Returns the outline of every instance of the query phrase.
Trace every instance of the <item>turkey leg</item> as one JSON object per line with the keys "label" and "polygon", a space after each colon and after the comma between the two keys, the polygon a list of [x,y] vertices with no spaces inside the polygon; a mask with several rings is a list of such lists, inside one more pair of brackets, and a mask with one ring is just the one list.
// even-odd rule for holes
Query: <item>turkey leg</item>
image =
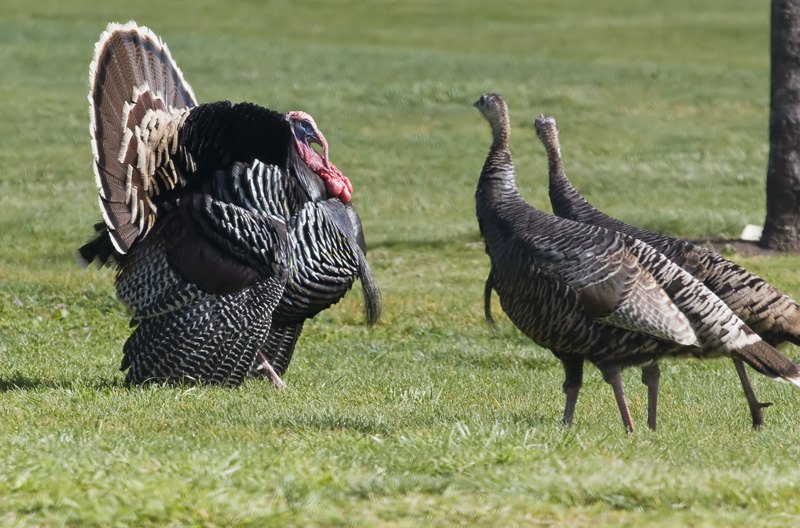
{"label": "turkey leg", "polygon": [[572,426],[574,412],[579,392],[582,386],[583,364],[583,358],[579,356],[568,356],[561,359],[565,372],[565,380],[562,387],[566,397],[566,401],[563,420],[565,426]]}
{"label": "turkey leg", "polygon": [[772,402],[761,403],[757,400],[744,365],[743,361],[733,357],[734,364],[744,390],[745,394],[751,414],[753,423],[753,428],[759,430],[763,423],[763,414],[761,409],[772,405]]}
{"label": "turkey leg", "polygon": [[256,370],[265,370],[266,375],[275,387],[279,389],[285,388],[285,384],[275,371],[261,351],[258,351],[256,357],[257,365]]}
{"label": "turkey leg", "polygon": [[648,389],[648,427],[652,430],[656,430],[656,425],[658,390],[660,378],[660,369],[657,363],[648,366],[642,367],[642,383],[646,385]]}
{"label": "turkey leg", "polygon": [[620,368],[617,366],[606,367],[600,368],[605,381],[611,385],[619,408],[624,427],[628,433],[633,433],[634,429],[630,413],[627,402],[625,398],[620,375]]}

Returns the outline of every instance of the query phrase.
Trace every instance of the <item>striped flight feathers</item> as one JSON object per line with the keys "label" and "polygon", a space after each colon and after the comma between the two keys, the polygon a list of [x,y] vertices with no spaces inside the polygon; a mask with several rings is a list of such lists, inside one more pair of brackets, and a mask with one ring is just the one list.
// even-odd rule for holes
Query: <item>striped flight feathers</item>
{"label": "striped flight feathers", "polygon": [[627,248],[625,241],[603,230],[595,230],[594,236],[588,239],[593,243],[576,248],[572,239],[558,236],[527,236],[521,240],[520,246],[537,264],[545,272],[568,284],[576,293],[585,314],[602,322],[625,329],[639,332],[686,346],[697,346],[699,342],[690,322],[654,277]]}

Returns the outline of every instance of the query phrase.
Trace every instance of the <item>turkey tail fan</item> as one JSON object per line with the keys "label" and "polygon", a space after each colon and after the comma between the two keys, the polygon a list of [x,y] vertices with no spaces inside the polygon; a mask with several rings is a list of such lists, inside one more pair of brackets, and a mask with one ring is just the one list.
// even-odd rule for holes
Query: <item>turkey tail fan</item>
{"label": "turkey tail fan", "polygon": [[[116,253],[125,254],[134,240],[152,226],[155,219],[155,208],[150,198],[154,192],[145,169],[150,160],[138,158],[135,148],[143,146],[131,140],[137,128],[146,129],[159,119],[156,110],[169,116],[197,105],[194,93],[174,61],[166,45],[146,27],[138,27],[133,21],[123,25],[111,23],[96,44],[94,58],[90,66],[90,107],[92,147],[95,160],[94,168],[99,194],[100,206],[111,243]],[[90,243],[79,250],[79,263],[87,263],[101,257],[99,253],[91,254],[97,248]],[[167,125],[162,113],[160,127]],[[169,136],[163,134],[163,140],[170,140]]]}
{"label": "turkey tail fan", "polygon": [[764,341],[759,341],[741,348],[734,353],[734,357],[738,356],[754,369],[765,376],[794,384],[800,386],[800,367],[781,354]]}
{"label": "turkey tail fan", "polygon": [[124,357],[120,370],[128,370],[126,384],[140,384],[150,382],[191,383],[201,382],[233,386],[241,384],[254,364],[256,353],[269,333],[272,312],[277,304],[283,290],[284,279],[268,278],[259,281],[250,288],[238,293],[226,295],[207,295],[184,307],[141,322],[124,346]]}

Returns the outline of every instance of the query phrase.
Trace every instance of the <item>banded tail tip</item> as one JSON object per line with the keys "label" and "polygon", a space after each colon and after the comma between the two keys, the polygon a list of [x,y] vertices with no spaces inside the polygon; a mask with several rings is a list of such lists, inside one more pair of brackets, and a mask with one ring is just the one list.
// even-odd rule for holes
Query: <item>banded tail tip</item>
{"label": "banded tail tip", "polygon": [[86,269],[89,266],[90,262],[85,258],[80,249],[79,249],[74,252],[74,257],[77,263],[82,269]]}
{"label": "banded tail tip", "polygon": [[791,383],[797,386],[800,386],[800,374],[798,374],[792,377],[783,378],[786,382]]}
{"label": "banded tail tip", "polygon": [[792,372],[788,372],[784,371],[784,373],[777,374],[771,377],[779,382],[793,384],[800,387],[800,367],[799,367],[793,363],[791,364],[794,368]]}
{"label": "banded tail tip", "polygon": [[784,368],[783,371],[778,379],[795,385],[800,387],[800,367],[795,363],[787,358],[786,361],[789,365]]}

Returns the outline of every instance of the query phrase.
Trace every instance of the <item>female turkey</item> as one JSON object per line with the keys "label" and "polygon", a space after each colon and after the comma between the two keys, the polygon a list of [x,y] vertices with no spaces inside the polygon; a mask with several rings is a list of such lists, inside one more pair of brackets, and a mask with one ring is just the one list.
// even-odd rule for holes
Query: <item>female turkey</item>
{"label": "female turkey", "polygon": [[[572,185],[564,171],[555,119],[542,116],[535,121],[536,131],[546,150],[549,162],[549,194],[554,213],[559,216],[592,225],[596,225],[640,239],[650,245],[690,273],[718,296],[740,318],[766,341],[774,347],[787,342],[800,345],[800,305],[791,298],[763,279],[716,253],[693,243],[641,229],[606,215],[592,206]],[[751,413],[754,428],[760,428],[763,422],[762,408],[772,404],[757,401],[742,360],[734,358],[734,363],[745,393]]]}
{"label": "female turkey", "polygon": [[[259,364],[268,372],[273,370],[264,358],[291,355],[296,339],[282,339],[287,329],[280,324],[271,329],[271,320],[292,275],[292,222],[308,203],[333,199],[339,208],[348,208],[353,186],[329,160],[327,142],[311,116],[299,110],[282,114],[248,103],[217,102],[198,105],[191,88],[160,39],[148,29],[131,22],[124,25],[110,24],[97,43],[91,69],[90,113],[94,165],[104,222],[95,226],[98,237],[78,250],[78,263],[117,264],[117,295],[133,312],[132,325],[139,324],[126,343],[122,369],[128,369],[127,382],[199,380],[235,386]],[[270,168],[240,178],[241,166]],[[343,293],[338,288],[328,304],[336,303]],[[269,372],[275,384],[281,384],[276,372]],[[318,299],[317,308],[322,309],[325,301]],[[353,236],[352,228],[341,236]],[[359,262],[358,270],[369,269]],[[321,154],[311,144],[320,145]]]}
{"label": "female turkey", "polygon": [[800,369],[754,333],[718,298],[697,280],[645,243],[619,233],[546,214],[525,202],[516,189],[514,167],[508,144],[510,129],[506,103],[498,94],[488,94],[474,103],[492,127],[493,143],[481,173],[476,194],[477,218],[491,263],[491,279],[502,306],[514,324],[537,344],[550,350],[564,363],[566,403],[563,422],[570,424],[582,381],[583,360],[594,362],[613,389],[626,430],[633,430],[620,379],[621,367],[651,365],[666,356],[692,355],[705,358],[724,356],[739,357],[764,375],[800,384]]}

